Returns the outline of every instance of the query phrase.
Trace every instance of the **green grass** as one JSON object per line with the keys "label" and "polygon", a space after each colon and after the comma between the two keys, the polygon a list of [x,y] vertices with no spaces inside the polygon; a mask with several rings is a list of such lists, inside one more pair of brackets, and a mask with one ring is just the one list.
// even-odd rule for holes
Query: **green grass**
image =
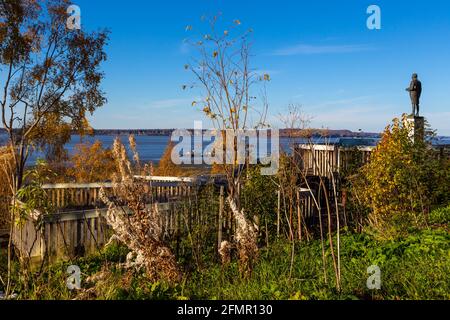
{"label": "green grass", "polygon": [[432,211],[430,214],[428,219],[430,224],[441,225],[450,223],[450,204],[446,207],[438,208]]}
{"label": "green grass", "polygon": [[[262,252],[261,259],[251,278],[245,281],[239,277],[236,265],[232,265],[224,274],[220,268],[213,266],[206,271],[193,274],[185,289],[185,294],[191,298],[210,299],[450,299],[450,283],[447,278],[450,273],[450,235],[444,231],[424,231],[396,241],[378,242],[365,235],[346,235],[342,237],[341,252],[342,276],[342,289],[339,294],[335,289],[333,267],[328,251],[327,253],[327,283],[324,278],[320,243],[316,242],[306,245],[298,245],[291,274],[290,269],[291,245],[279,243]],[[372,265],[378,265],[381,270],[382,289],[378,291],[367,290],[366,283],[368,277],[367,268]]]}
{"label": "green grass", "polygon": [[[182,282],[174,286],[161,282],[153,283],[147,280],[142,273],[130,273],[118,268],[116,263],[124,261],[127,250],[119,246],[110,247],[100,254],[73,262],[81,267],[83,278],[103,270],[107,277],[96,284],[96,299],[280,299],[450,299],[450,235],[444,229],[415,231],[405,238],[388,241],[378,241],[368,235],[347,233],[341,236],[341,264],[342,290],[338,293],[335,287],[333,268],[329,250],[326,253],[327,266],[326,270],[327,282],[324,275],[320,242],[296,243],[294,258],[291,271],[291,262],[292,244],[284,242],[279,242],[261,250],[259,261],[249,279],[244,279],[239,275],[237,263],[233,263],[224,269],[212,259],[200,270],[186,271]],[[15,289],[21,299],[71,299],[77,297],[76,293],[70,291],[64,286],[67,275],[65,271],[70,263],[60,263],[53,266],[39,278],[33,278],[25,284],[23,279],[15,278]],[[382,289],[373,291],[366,288],[366,282],[368,277],[367,268],[372,265],[380,266],[381,272]]]}

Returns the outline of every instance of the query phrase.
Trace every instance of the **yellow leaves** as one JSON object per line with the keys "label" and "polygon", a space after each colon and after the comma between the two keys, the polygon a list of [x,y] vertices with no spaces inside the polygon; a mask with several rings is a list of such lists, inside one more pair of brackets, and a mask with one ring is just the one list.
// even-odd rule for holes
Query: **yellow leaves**
{"label": "yellow leaves", "polygon": [[435,175],[429,169],[429,163],[434,162],[433,157],[427,158],[427,151],[418,146],[413,145],[408,137],[408,127],[401,123],[398,119],[394,119],[391,125],[387,126],[380,143],[372,153],[370,162],[361,169],[360,184],[357,190],[364,206],[371,209],[371,216],[378,224],[371,227],[392,227],[391,219],[406,219],[408,215],[421,214],[423,209],[430,201],[433,190],[428,188],[429,180]]}
{"label": "yellow leaves", "polygon": [[195,107],[197,104],[196,100],[195,102],[194,100],[191,105],[193,106],[191,107]]}
{"label": "yellow leaves", "polygon": [[203,109],[203,112],[208,115],[211,113],[211,108],[209,106],[205,106]]}
{"label": "yellow leaves", "polygon": [[110,149],[104,149],[102,143],[97,140],[93,144],[87,143],[78,144],[75,147],[76,152],[71,160],[73,166],[68,170],[69,175],[73,176],[77,182],[83,183],[94,182],[99,182],[109,180],[116,171],[116,167],[112,153]]}

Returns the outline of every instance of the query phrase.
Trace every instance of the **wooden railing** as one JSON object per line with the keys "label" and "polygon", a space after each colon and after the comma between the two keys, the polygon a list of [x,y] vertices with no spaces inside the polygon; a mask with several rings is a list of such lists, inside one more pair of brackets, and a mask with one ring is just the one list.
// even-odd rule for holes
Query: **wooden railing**
{"label": "wooden railing", "polygon": [[[87,184],[63,184],[43,185],[54,206],[58,209],[56,213],[37,215],[42,218],[41,223],[36,224],[36,219],[30,216],[22,227],[17,227],[14,233],[14,243],[21,255],[35,261],[41,261],[47,258],[51,261],[62,259],[71,259],[75,257],[93,253],[101,250],[110,237],[111,231],[105,219],[106,209],[99,198],[100,188],[112,189],[113,185],[109,183],[91,183]],[[197,182],[190,179],[177,179],[176,181],[166,178],[156,180],[155,177],[139,177],[148,183],[153,196],[157,199],[152,205],[158,206],[160,223],[162,227],[163,237],[174,241],[178,244],[184,237],[188,237],[191,231],[206,229],[209,235],[217,234],[217,248],[223,240],[230,240],[234,232],[235,224],[231,211],[227,208],[225,186],[214,187],[215,191],[208,194],[207,199],[203,198],[206,194],[199,191]],[[309,189],[300,189],[296,214],[301,215],[306,223],[317,210],[311,196]],[[278,206],[278,229],[284,216]],[[124,207],[125,212],[129,209]]]}
{"label": "wooden railing", "polygon": [[[39,262],[46,258],[52,261],[63,259],[71,259],[75,257],[100,251],[112,233],[105,219],[106,209],[100,198],[101,187],[112,193],[113,183],[97,183],[79,184],[71,183],[67,184],[48,184],[43,186],[56,211],[50,214],[44,213],[31,214],[24,222],[22,226],[16,226],[14,234],[14,244],[23,257]],[[178,234],[177,240],[187,228],[198,228],[197,225],[207,226],[213,230],[222,229],[216,222],[207,225],[206,218],[214,220],[216,216],[222,215],[225,221],[231,221],[227,213],[206,209],[202,214],[197,210],[186,208],[186,204],[181,200],[189,198],[188,204],[198,202],[197,191],[199,185],[194,179],[186,178],[153,177],[134,177],[148,183],[150,196],[154,199],[147,205],[153,205],[158,207],[160,222],[163,232],[162,236],[172,238]],[[215,196],[210,199],[210,203],[223,202],[223,186],[220,199]],[[36,221],[40,218],[41,222],[37,225]],[[130,209],[124,207],[125,211]]]}
{"label": "wooden railing", "polygon": [[354,161],[355,151],[362,157],[357,161],[362,164],[368,163],[374,147],[362,147],[348,148],[332,145],[299,145],[295,155],[302,168],[310,175],[321,176],[327,176],[331,177],[332,173],[337,173],[348,168],[352,161]]}
{"label": "wooden railing", "polygon": [[[62,184],[44,184],[42,189],[46,190],[49,199],[53,206],[57,209],[84,208],[98,208],[103,206],[100,196],[100,189],[112,190],[113,183],[88,183],[84,184],[76,183],[64,183]],[[196,183],[195,179],[189,178],[167,177],[155,177],[135,176],[136,179],[145,181],[149,185],[153,202],[165,203],[176,197],[185,196],[189,194]]]}

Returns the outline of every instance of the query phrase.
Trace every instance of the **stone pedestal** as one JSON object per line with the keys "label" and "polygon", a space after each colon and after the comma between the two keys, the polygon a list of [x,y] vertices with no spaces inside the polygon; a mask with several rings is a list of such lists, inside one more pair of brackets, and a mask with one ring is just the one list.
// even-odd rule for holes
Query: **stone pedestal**
{"label": "stone pedestal", "polygon": [[412,116],[408,116],[407,120],[410,130],[410,137],[414,142],[419,141],[423,141],[425,136],[425,118],[411,115]]}

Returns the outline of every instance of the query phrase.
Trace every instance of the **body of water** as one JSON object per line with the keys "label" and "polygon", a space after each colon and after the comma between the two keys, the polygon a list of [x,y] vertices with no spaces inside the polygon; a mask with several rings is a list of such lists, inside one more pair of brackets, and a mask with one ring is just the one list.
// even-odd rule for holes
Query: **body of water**
{"label": "body of water", "polygon": [[[136,136],[136,142],[141,161],[148,162],[158,163],[164,153],[170,138],[169,136],[157,136],[144,135],[140,136]],[[111,148],[116,137],[112,135],[106,135],[86,136],[82,138],[77,135],[73,135],[69,143],[67,143],[66,148],[71,156],[74,154],[76,145],[83,142],[88,142],[92,143],[97,140],[101,141],[104,148]],[[374,146],[380,140],[376,138],[328,138],[326,143],[333,144],[340,144],[348,147],[357,145]],[[280,140],[280,147],[282,150],[289,151],[289,145],[292,143],[307,143],[307,141],[301,138],[291,139],[282,137]],[[38,158],[43,158],[44,154],[38,151],[34,151],[27,161],[31,165],[35,163]],[[432,142],[436,145],[450,145],[450,137],[438,137]],[[5,145],[7,141],[6,135],[0,135],[0,145]],[[121,136],[119,137],[126,147],[128,144],[128,136]],[[318,138],[313,142],[318,143],[325,143],[324,139]]]}
{"label": "body of water", "polygon": [[[158,163],[167,146],[169,140],[169,136],[136,136],[137,147],[140,157],[143,162],[151,162]],[[87,136],[82,138],[77,135],[73,135],[65,147],[71,156],[76,152],[76,145],[83,142],[88,142],[92,143],[98,140],[102,142],[104,148],[111,148],[116,137],[111,135]],[[28,159],[28,163],[31,164],[35,163],[37,159],[45,157],[43,153],[39,151],[34,151]],[[5,135],[0,135],[0,145],[5,145],[7,140]],[[128,144],[128,136],[120,136],[121,141],[127,146]]]}

